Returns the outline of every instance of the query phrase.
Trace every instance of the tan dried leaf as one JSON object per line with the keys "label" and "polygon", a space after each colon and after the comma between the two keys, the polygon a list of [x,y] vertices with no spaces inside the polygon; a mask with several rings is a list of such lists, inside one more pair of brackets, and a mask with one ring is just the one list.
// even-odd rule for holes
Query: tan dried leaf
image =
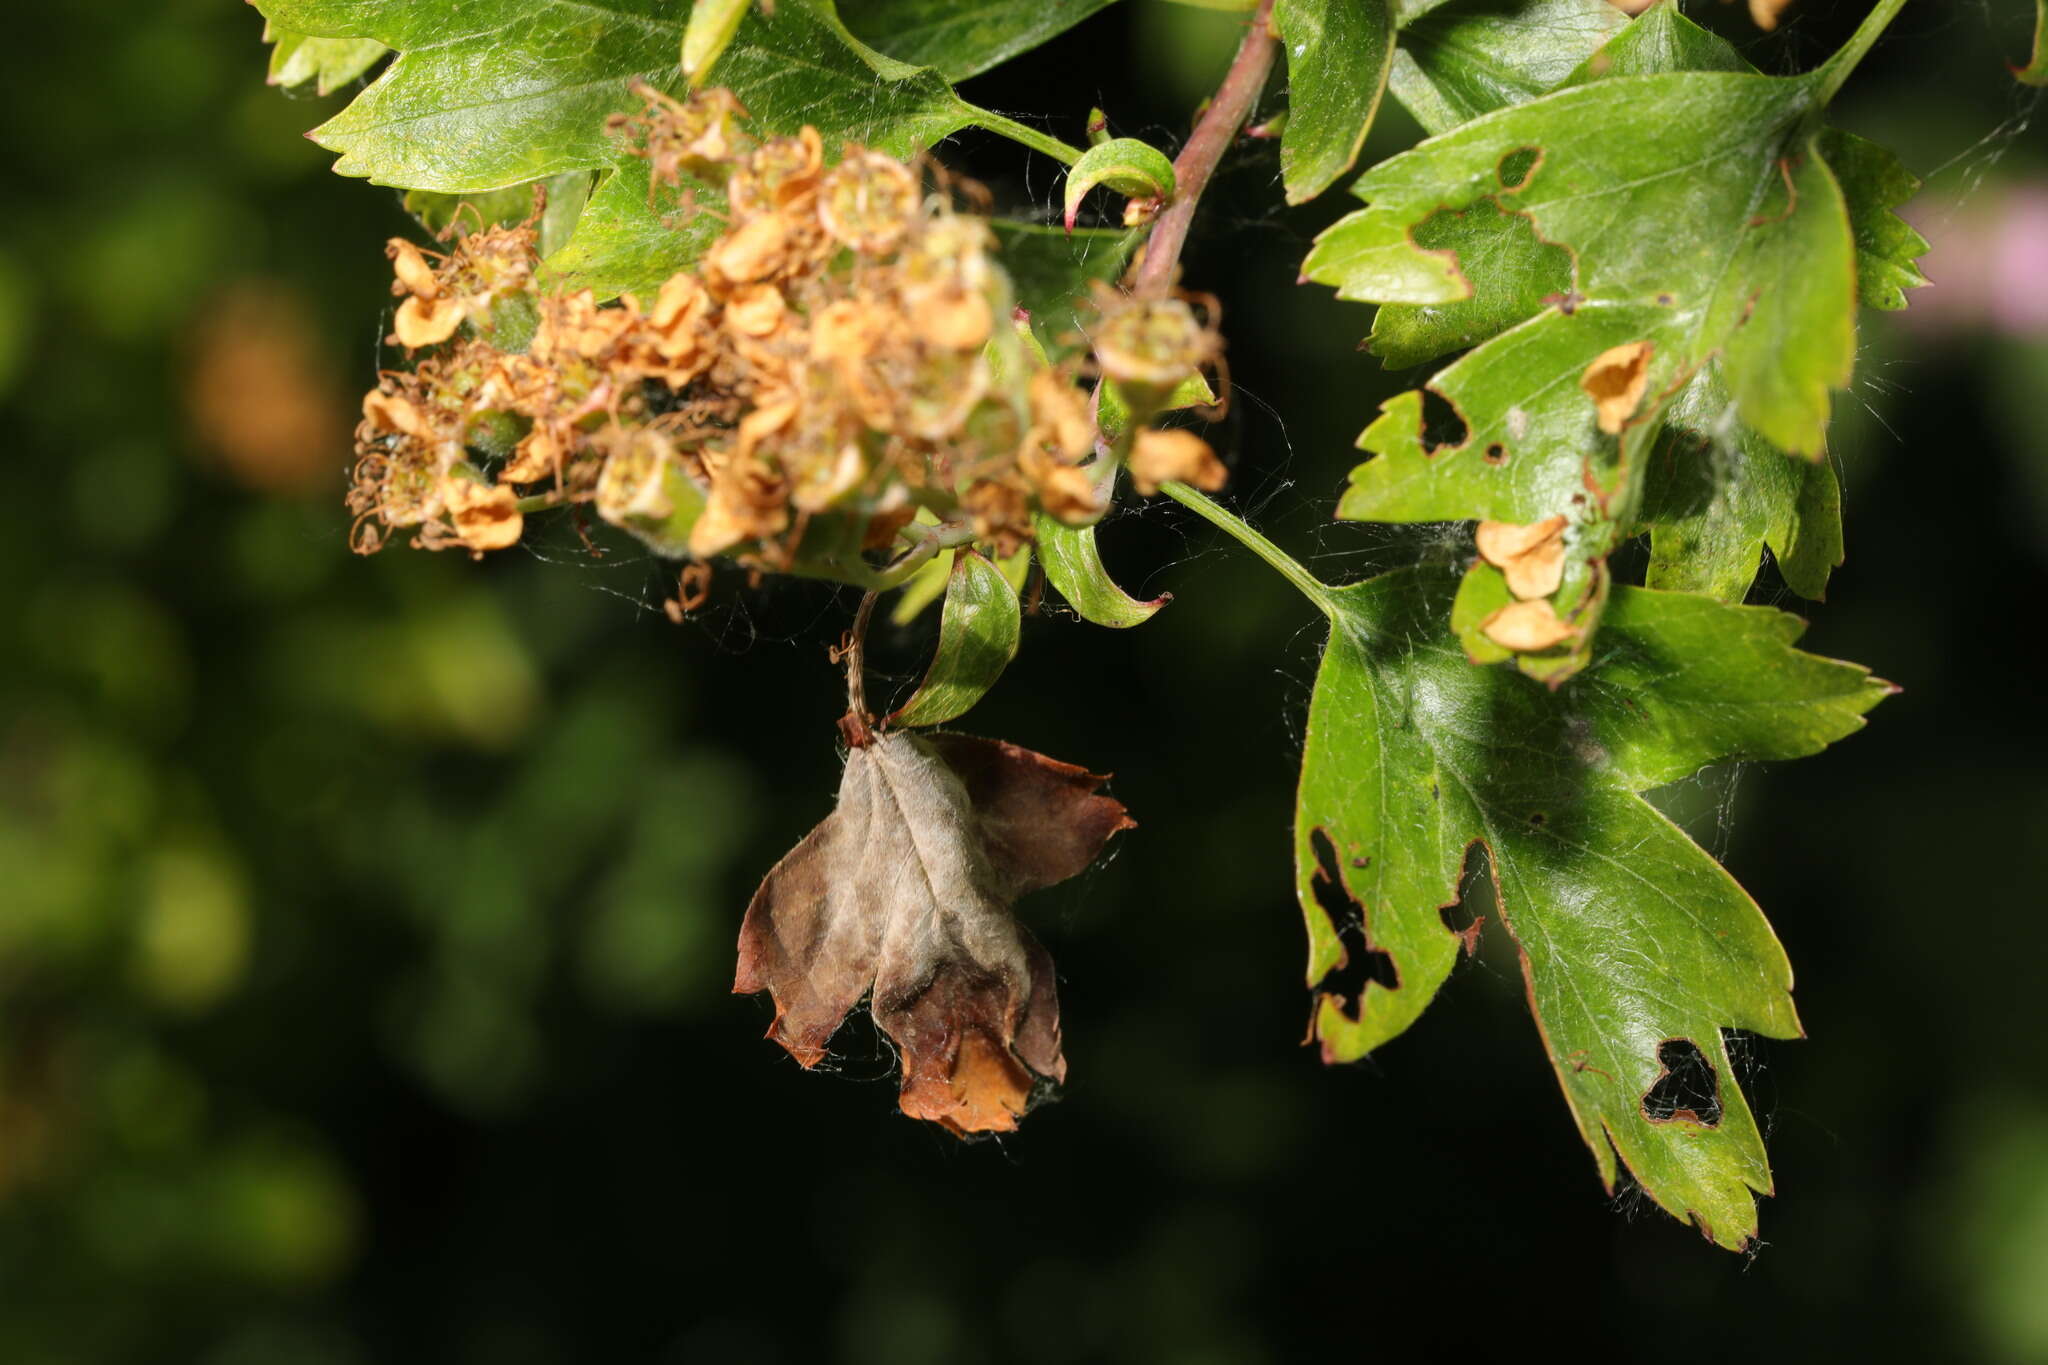
{"label": "tan dried leaf", "polygon": [[1190,432],[1178,429],[1144,429],[1136,434],[1129,465],[1135,486],[1142,495],[1150,496],[1156,493],[1160,484],[1170,481],[1184,482],[1206,491],[1219,490],[1227,480],[1227,471],[1208,443]]}
{"label": "tan dried leaf", "polygon": [[1578,635],[1577,627],[1559,618],[1552,603],[1546,598],[1510,603],[1494,612],[1481,623],[1482,632],[1496,644],[1520,653],[1536,652],[1552,648]]}
{"label": "tan dried leaf", "polygon": [[876,1022],[902,1054],[902,1112],[938,1123],[957,1134],[1012,1130],[1036,1097],[1065,1078],[1054,974],[1049,955],[1010,913],[1015,897],[1084,871],[1110,836],[1133,825],[1120,803],[1096,793],[1106,778],[1009,744],[954,735],[920,735],[887,733],[849,754],[835,810],[766,876],[748,909],[740,935],[735,993],[772,992],[777,1012],[768,1033],[806,1068],[818,1064],[845,1015],[866,996]]}
{"label": "tan dried leaf", "polygon": [[1619,434],[1638,406],[1648,382],[1648,366],[1655,344],[1646,339],[1615,346],[1600,354],[1588,367],[1581,378],[1581,387],[1594,401],[1599,429],[1608,434]]}
{"label": "tan dried leaf", "polygon": [[1565,555],[1563,533],[1567,519],[1558,514],[1527,525],[1481,520],[1476,533],[1477,550],[1483,559],[1503,571],[1509,589],[1518,600],[1546,597],[1557,590],[1562,580]]}

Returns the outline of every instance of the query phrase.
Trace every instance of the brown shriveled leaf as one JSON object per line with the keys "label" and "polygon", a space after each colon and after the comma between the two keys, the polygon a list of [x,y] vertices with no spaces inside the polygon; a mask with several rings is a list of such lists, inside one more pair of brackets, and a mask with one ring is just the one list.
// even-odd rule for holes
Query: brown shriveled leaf
{"label": "brown shriveled leaf", "polygon": [[772,992],[777,1010],[769,1035],[807,1068],[819,1063],[842,1020],[863,998],[902,1056],[901,1109],[960,1134],[1012,1130],[1037,1096],[1065,1078],[1053,967],[1048,954],[1010,912],[1014,897],[1081,873],[1113,833],[1134,826],[1121,804],[1096,792],[1107,778],[1010,744],[958,735],[890,732],[849,753],[835,810],[769,872],[748,909],[740,934],[735,993]]}

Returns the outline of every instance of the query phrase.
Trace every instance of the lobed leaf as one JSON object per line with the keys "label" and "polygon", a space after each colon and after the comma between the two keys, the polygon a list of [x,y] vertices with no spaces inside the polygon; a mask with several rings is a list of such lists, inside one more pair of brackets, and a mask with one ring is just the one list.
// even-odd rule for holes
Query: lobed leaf
{"label": "lobed leaf", "polygon": [[266,24],[264,38],[273,44],[267,83],[290,89],[313,83],[316,93],[323,97],[361,77],[390,51],[383,44],[369,39],[316,37]]}
{"label": "lobed leaf", "polygon": [[[1475,930],[1453,930],[1442,911],[1456,904],[1469,850],[1486,847],[1504,923],[1518,946],[1537,1027],[1572,1112],[1611,1191],[1621,1162],[1661,1205],[1730,1248],[1755,1234],[1753,1192],[1771,1190],[1762,1139],[1728,1066],[1723,1029],[1796,1037],[1789,964],[1757,907],[1713,859],[1641,798],[1640,792],[1728,759],[1780,759],[1810,754],[1853,730],[1888,689],[1860,668],[1796,652],[1797,619],[1766,609],[1723,606],[1701,597],[1617,587],[1590,667],[1565,687],[1550,691],[1510,671],[1474,668],[1443,632],[1456,578],[1421,568],[1326,593],[1333,629],[1311,702],[1296,823],[1297,892],[1310,929],[1309,982],[1318,997],[1313,1029],[1328,1061],[1357,1059],[1405,1030],[1432,999]],[[1709,1069],[1713,1113],[1654,1102],[1674,1047],[1683,1042]]]}
{"label": "lobed leaf", "polygon": [[1355,164],[1384,92],[1393,50],[1393,25],[1389,0],[1275,0],[1272,25],[1288,61],[1288,115],[1281,137],[1280,161],[1287,202],[1300,204],[1320,194]]}

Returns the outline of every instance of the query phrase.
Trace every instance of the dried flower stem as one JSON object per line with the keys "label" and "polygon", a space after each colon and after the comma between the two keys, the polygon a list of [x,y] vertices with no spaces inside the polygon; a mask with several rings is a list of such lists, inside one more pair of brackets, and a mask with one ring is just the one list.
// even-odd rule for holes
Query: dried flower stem
{"label": "dried flower stem", "polygon": [[1260,0],[1230,69],[1174,163],[1176,186],[1172,201],[1156,222],[1134,283],[1134,294],[1158,296],[1168,292],[1199,199],[1223,155],[1249,117],[1268,78],[1278,48],[1271,25],[1272,0]]}
{"label": "dried flower stem", "polygon": [[864,593],[851,627],[833,656],[845,666],[849,709],[839,722],[839,727],[849,746],[863,749],[873,741],[873,718],[868,708],[864,680],[864,650],[865,638],[879,594],[875,589]]}

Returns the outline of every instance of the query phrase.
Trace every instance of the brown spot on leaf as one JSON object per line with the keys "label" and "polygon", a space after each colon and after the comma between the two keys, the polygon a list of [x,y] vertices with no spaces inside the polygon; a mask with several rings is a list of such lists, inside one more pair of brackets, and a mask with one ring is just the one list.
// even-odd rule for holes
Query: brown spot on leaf
{"label": "brown spot on leaf", "polygon": [[1648,366],[1655,345],[1647,339],[1611,347],[1595,359],[1581,377],[1581,387],[1594,401],[1599,429],[1608,434],[1619,434],[1640,402],[1648,381]]}
{"label": "brown spot on leaf", "polygon": [[1482,632],[1496,644],[1520,653],[1542,651],[1556,646],[1576,636],[1579,629],[1558,617],[1555,609],[1546,597],[1516,602],[1498,609],[1481,623]]}
{"label": "brown spot on leaf", "polygon": [[1009,744],[954,735],[917,736],[894,732],[849,753],[836,809],[767,875],[750,905],[740,935],[735,992],[771,991],[777,1013],[768,1033],[806,1067],[817,1064],[842,1019],[864,997],[902,1056],[901,1109],[960,1134],[1012,1130],[1040,1092],[1065,1078],[1053,967],[1048,954],[1010,913],[1013,898],[1083,871],[1111,835],[1133,824],[1120,804],[1096,791],[1106,778]]}
{"label": "brown spot on leaf", "polygon": [[1507,585],[1517,599],[1543,598],[1556,591],[1562,579],[1565,554],[1563,534],[1567,519],[1562,515],[1554,515],[1528,525],[1483,520],[1477,527],[1476,544],[1482,558],[1503,571]]}

